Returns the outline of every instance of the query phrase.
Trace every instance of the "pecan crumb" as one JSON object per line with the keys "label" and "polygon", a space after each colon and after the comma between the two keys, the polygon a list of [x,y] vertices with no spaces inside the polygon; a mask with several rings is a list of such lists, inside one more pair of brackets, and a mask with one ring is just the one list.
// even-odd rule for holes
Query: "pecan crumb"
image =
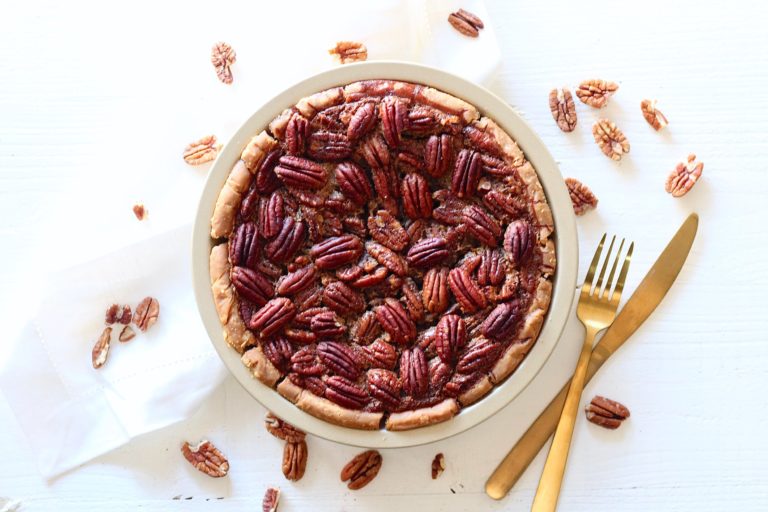
{"label": "pecan crumb", "polygon": [[587,406],[585,410],[587,419],[594,424],[610,429],[615,429],[619,427],[623,421],[627,419],[630,415],[629,410],[623,405],[618,402],[599,396],[595,396]]}
{"label": "pecan crumb", "polygon": [[445,459],[443,453],[438,453],[434,458],[431,465],[431,476],[433,480],[437,479],[443,472],[445,468]]}
{"label": "pecan crumb", "polygon": [[327,52],[343,65],[352,62],[366,61],[368,57],[367,47],[362,43],[351,41],[340,41],[332,48]]}
{"label": "pecan crumb", "polygon": [[575,178],[566,178],[565,182],[573,205],[574,211],[577,216],[580,216],[597,207],[598,200],[591,190],[585,185]]}
{"label": "pecan crumb", "polygon": [[668,120],[664,114],[656,108],[657,100],[645,99],[641,101],[641,110],[645,119],[656,131],[660,131],[669,124]]}
{"label": "pecan crumb", "polygon": [[217,144],[217,139],[215,135],[209,135],[189,144],[184,150],[183,157],[186,163],[190,165],[199,165],[214,160],[221,148],[221,144]]}
{"label": "pecan crumb", "polygon": [[117,322],[118,318],[118,313],[120,308],[118,304],[111,304],[106,311],[105,316],[105,325],[111,325]]}
{"label": "pecan crumb", "polygon": [[279,500],[280,496],[280,492],[279,488],[272,487],[268,487],[265,493],[262,504],[262,508],[263,512],[276,512],[278,508]]}
{"label": "pecan crumb", "polygon": [[236,62],[236,54],[230,45],[224,42],[218,42],[212,47],[211,56],[211,62],[215,68],[218,79],[225,84],[232,84],[233,78],[231,67]]}
{"label": "pecan crumb", "polygon": [[225,476],[229,470],[229,463],[225,456],[208,440],[203,440],[197,445],[192,447],[188,442],[184,442],[181,448],[183,456],[198,470],[212,477],[217,478]]}
{"label": "pecan crumb", "polygon": [[623,155],[629,153],[630,147],[629,142],[624,134],[612,121],[605,119],[600,119],[593,125],[593,136],[595,141],[605,155],[613,160],[620,161]]}
{"label": "pecan crumb", "polygon": [[92,349],[92,365],[94,369],[99,369],[106,363],[109,351],[111,338],[112,328],[107,326],[102,332],[99,338]]}
{"label": "pecan crumb", "polygon": [[122,329],[120,333],[118,338],[120,342],[127,342],[133,339],[136,335],[135,331],[128,325],[125,325]]}
{"label": "pecan crumb", "polygon": [[147,211],[143,203],[137,203],[133,205],[132,209],[134,214],[139,221],[141,221],[145,219],[147,212]]}
{"label": "pecan crumb", "polygon": [[553,89],[549,95],[549,104],[552,115],[558,126],[564,132],[571,132],[575,129],[577,122],[577,118],[575,106],[572,95],[569,89],[564,87],[560,89]]}
{"label": "pecan crumb", "polygon": [[478,37],[480,30],[484,28],[484,24],[479,17],[463,9],[459,9],[459,10],[449,15],[448,18],[449,23],[459,32],[464,35],[470,37]]}
{"label": "pecan crumb", "polygon": [[119,316],[117,319],[118,322],[123,325],[127,325],[131,323],[132,317],[132,311],[130,305],[123,305]]}
{"label": "pecan crumb", "polygon": [[596,79],[582,81],[576,91],[577,97],[584,103],[595,108],[601,108],[607,105],[609,97],[613,95],[618,90],[619,86],[614,82]]}
{"label": "pecan crumb", "polygon": [[686,162],[680,162],[670,174],[667,178],[665,186],[665,190],[674,197],[681,197],[688,193],[701,176],[704,166],[703,162],[695,162],[696,158],[696,154],[689,154]]}

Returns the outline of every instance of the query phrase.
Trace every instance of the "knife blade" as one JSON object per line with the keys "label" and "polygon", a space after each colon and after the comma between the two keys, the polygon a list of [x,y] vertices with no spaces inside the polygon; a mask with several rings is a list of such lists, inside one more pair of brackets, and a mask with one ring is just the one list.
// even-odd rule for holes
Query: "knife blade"
{"label": "knife blade", "polygon": [[[651,268],[620,312],[614,322],[593,349],[587,372],[586,383],[590,380],[603,364],[637,329],[653,312],[666,294],[676,279],[690,251],[698,228],[698,214],[692,213],[683,223]],[[506,495],[541,449],[555,431],[570,383],[570,379],[500,463],[486,482],[485,492],[493,499],[501,499]]]}

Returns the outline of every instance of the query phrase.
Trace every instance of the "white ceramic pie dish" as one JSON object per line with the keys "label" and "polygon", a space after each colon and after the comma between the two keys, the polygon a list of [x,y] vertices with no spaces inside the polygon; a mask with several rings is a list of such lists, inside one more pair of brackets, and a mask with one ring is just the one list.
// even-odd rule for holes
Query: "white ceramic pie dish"
{"label": "white ceramic pie dish", "polygon": [[[556,163],[540,139],[530,127],[509,105],[486,89],[447,72],[425,66],[400,62],[368,62],[343,66],[312,76],[287,89],[269,101],[248,119],[222,149],[209,174],[200,199],[194,225],[192,246],[193,282],[198,308],[209,337],[222,360],[232,374],[257,401],[280,417],[311,434],[340,443],[372,448],[389,448],[413,446],[437,441],[467,430],[488,418],[513,400],[530,382],[546,362],[561,334],[571,308],[577,273],[578,251],[575,217],[567,190]],[[210,237],[210,221],[217,197],[232,167],[240,157],[241,152],[250,139],[286,108],[312,93],[357,81],[376,78],[400,80],[425,84],[446,92],[473,104],[483,114],[491,118],[513,137],[537,171],[553,214],[557,264],[550,307],[538,340],[525,359],[511,376],[482,399],[446,422],[406,431],[365,431],[334,425],[302,411],[271,388],[256,380],[240,359],[240,355],[225,342],[214,304],[209,275],[209,255],[214,242]]]}

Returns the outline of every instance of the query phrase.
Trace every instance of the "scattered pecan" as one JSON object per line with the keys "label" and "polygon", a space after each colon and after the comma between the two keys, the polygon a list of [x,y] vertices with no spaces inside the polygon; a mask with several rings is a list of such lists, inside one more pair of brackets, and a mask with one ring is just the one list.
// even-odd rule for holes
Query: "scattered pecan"
{"label": "scattered pecan", "polygon": [[595,396],[587,406],[585,410],[587,419],[591,422],[600,426],[610,429],[615,429],[619,427],[623,421],[627,419],[630,415],[629,410],[623,405],[615,401],[599,396]]}
{"label": "scattered pecan", "polygon": [[431,476],[433,480],[437,479],[441,475],[445,469],[445,459],[443,453],[438,453],[434,458],[431,465]]}
{"label": "scattered pecan", "polygon": [[432,211],[432,196],[427,182],[424,177],[415,173],[406,175],[401,182],[401,193],[403,200],[403,208],[406,215],[411,219],[430,218]]}
{"label": "scattered pecan", "polygon": [[133,205],[132,210],[136,218],[140,221],[144,220],[146,216],[147,212],[147,211],[143,203],[137,203]]}
{"label": "scattered pecan", "polygon": [[150,297],[146,297],[137,305],[133,318],[133,322],[142,332],[146,332],[158,319],[160,307],[157,299]]}
{"label": "scattered pecan", "polygon": [[230,45],[224,42],[218,42],[212,47],[211,56],[211,62],[215,68],[218,79],[225,84],[232,84],[233,78],[231,67],[236,62],[236,54]]}
{"label": "scattered pecan", "polygon": [[605,155],[613,160],[620,161],[623,155],[629,153],[630,145],[625,135],[613,122],[606,119],[601,119],[593,125],[593,136],[595,141]]}
{"label": "scattered pecan", "polygon": [[448,18],[449,23],[459,32],[463,35],[476,38],[479,34],[479,31],[484,28],[484,24],[480,18],[473,14],[463,9],[459,9],[458,11],[450,14]]}
{"label": "scattered pecan", "polygon": [[376,307],[375,312],[377,320],[395,343],[404,344],[414,340],[416,337],[417,332],[415,324],[399,301],[388,296],[384,301],[384,304]]}
{"label": "scattered pecan", "polygon": [[377,368],[374,368],[367,371],[367,379],[368,391],[370,395],[379,400],[386,406],[391,409],[396,408],[400,401],[400,396],[401,384],[397,374],[389,370]]}
{"label": "scattered pecan", "polygon": [[448,280],[450,288],[457,302],[465,313],[473,313],[485,308],[488,301],[466,270],[462,268],[455,268],[450,271]]}
{"label": "scattered pecan", "polygon": [[259,333],[262,338],[267,338],[278,332],[292,320],[296,312],[295,306],[291,300],[283,297],[279,297],[271,300],[253,314],[247,322],[249,328]]}
{"label": "scattered pecan", "polygon": [[283,219],[281,228],[276,237],[271,240],[265,247],[265,253],[270,260],[276,263],[283,263],[289,261],[304,242],[307,230],[305,223],[301,221],[296,221],[293,217],[287,216]]}
{"label": "scattered pecan", "polygon": [[265,418],[265,427],[268,432],[279,439],[288,442],[298,442],[305,439],[306,434],[292,425],[279,418],[269,411]]}
{"label": "scattered pecan", "polygon": [[597,207],[598,200],[591,190],[585,185],[575,178],[566,178],[565,182],[573,205],[574,211],[577,216],[580,216]]}
{"label": "scattered pecan", "polygon": [[277,512],[279,502],[280,494],[280,489],[273,487],[268,487],[265,493],[262,503],[262,512]]}
{"label": "scattered pecan", "polygon": [[689,154],[686,162],[680,162],[670,174],[667,178],[665,186],[665,190],[674,197],[680,197],[685,195],[696,183],[701,176],[704,166],[703,162],[695,163],[696,158],[695,154]]}
{"label": "scattered pecan", "polygon": [[530,223],[522,219],[520,219],[510,224],[507,228],[504,239],[504,249],[511,260],[518,267],[525,263],[532,255],[536,236]]}
{"label": "scattered pecan", "polygon": [[549,95],[549,104],[552,115],[558,126],[564,132],[571,132],[575,129],[577,122],[577,115],[572,95],[569,89],[565,87],[561,89],[553,89]]}
{"label": "scattered pecan", "polygon": [[451,314],[449,315],[444,315],[438,322],[435,333],[435,347],[438,355],[443,362],[447,364],[453,364],[461,348],[465,345],[467,338],[466,326],[464,321],[460,316]]}
{"label": "scattered pecan", "polygon": [[333,56],[336,60],[342,64],[367,60],[368,54],[366,46],[362,43],[350,41],[340,41],[332,48],[328,50],[328,53]]}
{"label": "scattered pecan", "polygon": [[619,86],[614,82],[596,79],[582,81],[576,90],[577,97],[584,103],[595,108],[603,108],[607,103],[609,98],[617,91]]}
{"label": "scattered pecan", "polygon": [[659,110],[656,107],[657,100],[645,99],[641,101],[641,111],[645,119],[656,131],[660,131],[669,124],[668,120],[664,114]]}
{"label": "scattered pecan", "polygon": [[371,237],[376,241],[394,251],[401,251],[407,246],[410,241],[407,232],[400,223],[391,213],[386,210],[380,210],[368,218],[368,229]]}
{"label": "scattered pecan", "polygon": [[453,160],[454,154],[452,137],[446,133],[439,135],[431,135],[427,141],[425,148],[425,155],[426,171],[433,177],[438,178],[443,176],[450,168]]}
{"label": "scattered pecan", "polygon": [[479,153],[473,150],[463,149],[458,154],[451,182],[451,190],[458,198],[473,196],[477,188],[480,178],[482,167],[482,161]]}
{"label": "scattered pecan", "polygon": [[400,358],[400,378],[402,382],[403,390],[410,395],[416,397],[422,396],[427,392],[429,384],[429,375],[426,357],[422,349],[418,347],[413,347],[403,351]]}
{"label": "scattered pecan", "polygon": [[431,268],[425,275],[423,285],[422,294],[423,302],[427,310],[433,314],[439,314],[443,312],[448,308],[449,300],[449,288],[448,281],[449,269],[445,267]]}
{"label": "scattered pecan", "polygon": [[118,338],[120,342],[127,342],[133,339],[136,335],[135,331],[128,325],[125,325],[121,330]]}
{"label": "scattered pecan", "polygon": [[112,325],[118,321],[118,315],[120,307],[118,304],[111,304],[107,309],[105,315],[105,325]]}
{"label": "scattered pecan", "polygon": [[186,163],[190,165],[200,165],[215,159],[222,145],[217,143],[217,139],[215,135],[209,135],[189,144],[184,150],[183,157]]}
{"label": "scattered pecan", "polygon": [[347,487],[354,491],[362,488],[369,484],[376,476],[381,468],[381,454],[375,450],[370,450],[357,454],[341,471],[341,482],[347,482]]}
{"label": "scattered pecan", "polygon": [[99,369],[106,363],[109,351],[111,338],[112,328],[107,326],[102,332],[92,349],[92,364],[94,369]]}
{"label": "scattered pecan", "polygon": [[186,460],[190,462],[196,469],[212,477],[216,478],[225,476],[228,472],[230,467],[229,463],[225,456],[208,440],[203,440],[198,444],[192,447],[187,441],[182,444],[181,451]]}
{"label": "scattered pecan", "polygon": [[305,439],[294,442],[287,442],[284,447],[282,466],[282,470],[285,477],[291,481],[297,481],[301,479],[305,473],[308,455],[307,445]]}
{"label": "scattered pecan", "polygon": [[326,381],[326,386],[325,396],[330,400],[344,407],[351,409],[362,409],[369,401],[369,397],[366,390],[361,389],[353,382],[341,376],[336,375],[329,377]]}

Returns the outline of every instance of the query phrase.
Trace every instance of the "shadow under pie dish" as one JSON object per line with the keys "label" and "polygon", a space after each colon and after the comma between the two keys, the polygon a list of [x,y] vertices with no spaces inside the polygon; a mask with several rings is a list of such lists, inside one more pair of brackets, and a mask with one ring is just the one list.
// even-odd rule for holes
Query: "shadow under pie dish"
{"label": "shadow under pie dish", "polygon": [[226,342],[256,378],[307,413],[334,424],[357,429],[397,431],[432,425],[452,418],[505,382],[535,345],[549,307],[556,264],[555,221],[535,169],[509,134],[468,102],[429,86],[395,79],[363,79],[320,90],[299,99],[268,122],[244,144],[217,197],[210,220],[209,288]]}

